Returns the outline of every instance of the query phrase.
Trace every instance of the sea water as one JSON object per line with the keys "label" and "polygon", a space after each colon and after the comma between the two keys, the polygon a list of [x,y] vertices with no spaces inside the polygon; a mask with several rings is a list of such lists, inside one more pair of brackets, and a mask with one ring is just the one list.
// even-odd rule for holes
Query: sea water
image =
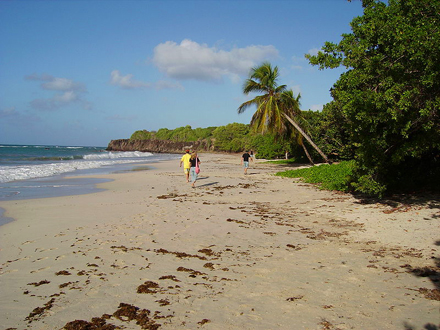
{"label": "sea water", "polygon": [[[12,145],[0,144],[0,201],[65,196],[97,192],[96,184],[109,181],[105,179],[78,177],[83,175],[104,174],[131,170],[142,164],[181,158],[175,154],[155,154],[147,152],[121,152],[107,151],[102,147],[61,146],[45,145]],[[4,212],[0,207],[0,225],[13,220],[2,216]]]}
{"label": "sea water", "polygon": [[99,179],[65,178],[66,176],[73,177],[81,175],[102,174],[133,169],[138,163],[149,163],[171,159],[178,159],[179,155],[171,154],[155,154],[147,152],[121,152],[107,151],[102,147],[61,146],[39,145],[10,145],[0,144],[0,200],[7,200],[51,197],[84,193],[96,191],[95,184],[106,180]]}

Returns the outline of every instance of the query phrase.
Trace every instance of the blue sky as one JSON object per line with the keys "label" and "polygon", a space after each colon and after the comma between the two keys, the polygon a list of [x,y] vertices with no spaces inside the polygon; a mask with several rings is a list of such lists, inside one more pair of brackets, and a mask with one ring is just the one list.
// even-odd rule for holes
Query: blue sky
{"label": "blue sky", "polygon": [[341,69],[320,71],[308,63],[303,54],[317,52],[326,41],[339,42],[343,33],[350,33],[350,21],[363,13],[360,0],[234,0],[176,0],[136,0],[18,1],[2,0],[0,6],[0,143],[13,144],[33,144],[106,146],[111,139],[129,138],[134,131],[145,129],[149,131],[190,125],[194,128],[226,125],[234,122],[249,123],[254,109],[249,109],[243,114],[237,115],[238,106],[253,96],[242,94],[242,86],[251,68],[267,61],[281,70],[279,84],[285,84],[296,93],[301,93],[301,110],[318,110],[331,99],[329,90],[341,73]]}

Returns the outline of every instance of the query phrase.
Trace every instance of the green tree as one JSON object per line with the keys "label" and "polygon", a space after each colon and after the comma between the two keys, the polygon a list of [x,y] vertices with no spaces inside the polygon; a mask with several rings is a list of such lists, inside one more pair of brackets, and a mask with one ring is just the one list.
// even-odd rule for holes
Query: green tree
{"label": "green tree", "polygon": [[251,149],[256,151],[256,157],[259,158],[269,159],[284,158],[286,150],[290,151],[290,147],[289,142],[273,134],[268,133],[263,135],[261,134],[252,134],[249,143],[250,145],[245,149]]}
{"label": "green tree", "polygon": [[136,131],[131,135],[130,140],[148,140],[152,138],[152,134],[146,130],[140,130]]}
{"label": "green tree", "polygon": [[225,126],[218,127],[213,131],[212,136],[214,139],[214,147],[219,150],[234,152],[242,151],[247,145],[247,139],[249,131],[249,126],[244,124],[237,123],[233,123]]}
{"label": "green tree", "polygon": [[[310,111],[306,116],[308,121],[312,121],[315,125],[312,126],[316,128],[313,136],[320,144],[323,150],[327,155],[331,155],[332,159],[345,160],[350,160],[354,158],[354,145],[350,138],[350,129],[344,116],[341,105],[334,101],[325,104],[322,111],[318,113]],[[311,113],[313,113],[313,118],[309,117]]]}
{"label": "green tree", "polygon": [[202,139],[207,139],[211,137],[212,133],[216,128],[217,127],[209,127],[205,128],[198,128],[194,129],[194,133],[196,136],[198,140]]}
{"label": "green tree", "polygon": [[188,125],[184,127],[180,127],[173,130],[171,136],[171,140],[182,142],[189,142],[196,141],[197,139],[196,135],[193,131],[190,125]]}
{"label": "green tree", "polygon": [[160,128],[155,134],[155,138],[159,140],[171,140],[172,134],[173,131],[166,128]]}
{"label": "green tree", "polygon": [[331,93],[334,99],[341,107],[341,113],[350,133],[350,139],[356,148],[357,174],[356,189],[368,193],[383,194],[388,188],[414,174],[414,169],[419,168],[420,162],[429,162],[431,171],[420,170],[421,180],[424,175],[431,175],[434,168],[439,168],[440,138],[439,108],[440,104],[440,1],[426,0],[387,0],[388,4],[378,0],[363,0],[364,14],[351,22],[352,33],[342,35],[342,39],[338,44],[326,42],[321,51],[315,56],[306,55],[312,65],[318,65],[320,69],[337,67],[343,65],[348,69],[334,85]]}
{"label": "green tree", "polygon": [[251,106],[256,106],[257,109],[251,120],[251,125],[255,131],[263,133],[271,133],[279,135],[285,135],[289,130],[288,123],[292,124],[295,128],[318,152],[324,159],[327,163],[328,160],[326,156],[303,130],[293,118],[300,116],[299,103],[300,94],[295,98],[292,91],[287,89],[286,85],[278,85],[278,67],[272,68],[271,63],[265,62],[260,66],[252,69],[249,77],[245,82],[243,88],[243,92],[247,95],[254,92],[264,94],[257,96],[253,99],[241,104],[238,109],[238,114],[242,113]]}

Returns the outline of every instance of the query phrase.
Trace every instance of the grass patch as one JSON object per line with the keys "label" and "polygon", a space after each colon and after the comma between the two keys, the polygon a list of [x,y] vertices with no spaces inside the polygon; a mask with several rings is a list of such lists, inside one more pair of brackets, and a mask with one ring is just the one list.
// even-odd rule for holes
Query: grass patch
{"label": "grass patch", "polygon": [[300,161],[294,158],[289,158],[291,159],[271,160],[266,162],[266,163],[275,164],[287,165],[291,164],[295,164],[300,163]]}
{"label": "grass patch", "polygon": [[292,178],[300,178],[304,182],[318,184],[320,189],[341,191],[345,192],[352,191],[351,183],[352,181],[352,176],[354,165],[354,161],[344,161],[337,164],[325,164],[308,168],[293,170],[289,170],[276,173],[277,176]]}

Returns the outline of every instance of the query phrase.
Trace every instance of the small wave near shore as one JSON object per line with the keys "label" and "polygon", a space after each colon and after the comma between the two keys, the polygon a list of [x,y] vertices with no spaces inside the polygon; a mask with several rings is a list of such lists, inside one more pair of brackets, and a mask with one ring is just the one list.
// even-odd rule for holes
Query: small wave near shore
{"label": "small wave near shore", "polygon": [[48,177],[84,170],[96,169],[111,166],[143,162],[151,162],[166,159],[170,159],[174,155],[166,154],[157,155],[149,152],[141,152],[137,151],[129,152],[105,151],[104,148],[96,147],[81,147],[39,146],[30,146],[0,145],[0,183],[4,183],[16,181]]}

